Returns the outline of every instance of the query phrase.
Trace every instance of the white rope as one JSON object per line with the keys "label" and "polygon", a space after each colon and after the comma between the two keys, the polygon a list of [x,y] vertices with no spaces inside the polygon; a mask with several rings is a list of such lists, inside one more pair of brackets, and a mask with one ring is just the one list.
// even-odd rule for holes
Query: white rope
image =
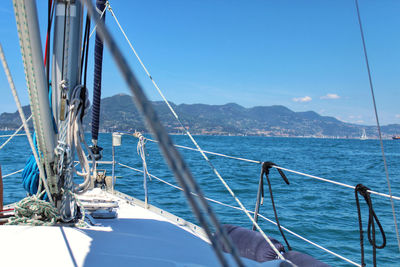
{"label": "white rope", "polygon": [[[85,90],[87,89],[79,85],[74,90],[71,96],[68,123],[67,137],[66,142],[72,150],[77,152],[77,155],[82,169],[81,173],[74,168],[75,173],[80,176],[84,177],[84,181],[82,184],[76,185],[73,191],[75,193],[80,194],[86,191],[90,185],[91,173],[95,172],[96,165],[94,161],[94,158],[85,140],[84,136],[84,132],[81,119],[80,119],[82,112],[85,116],[90,108],[90,103],[88,97],[88,92],[85,93],[86,97],[84,105],[85,109],[83,111],[83,103],[81,103],[81,97],[80,99],[81,90]],[[88,158],[85,154],[83,147],[85,147],[92,159],[92,168],[90,168]],[[74,158],[74,153],[72,152],[71,159]],[[71,160],[71,165],[74,162]]]}
{"label": "white rope", "polygon": [[[296,171],[285,168],[278,166],[271,166],[277,169],[285,170],[286,171],[304,176],[322,181],[323,181],[334,184],[353,189],[355,189],[355,187],[350,185],[338,182],[324,178]],[[387,194],[382,193],[370,190],[368,190],[366,191],[370,193],[388,198],[391,198],[391,196]],[[392,196],[393,199],[400,200],[400,197],[394,196]]]}
{"label": "white rope", "polygon": [[[203,150],[204,153],[218,156],[228,158],[242,161],[247,162],[253,163],[262,164],[262,162],[257,160],[248,159],[240,157],[231,156],[220,153]],[[176,147],[185,149],[193,151],[199,151],[198,149],[185,146],[179,145],[175,145]],[[158,143],[157,141],[149,138],[145,138],[149,141],[156,143]]]}
{"label": "white rope", "polygon": [[[21,120],[23,124],[24,129],[27,135],[29,143],[37,165],[39,169],[40,175],[41,180],[44,185],[46,193],[49,198],[50,203],[54,204],[53,200],[51,196],[50,191],[47,184],[46,179],[44,175],[44,170],[42,164],[40,164],[40,160],[34,145],[34,143],[30,133],[29,127],[23,111],[22,106],[20,101],[9,69],[5,57],[2,46],[0,43],[0,56],[7,78],[8,82],[12,92]],[[38,195],[40,193],[39,189],[38,191]]]}
{"label": "white rope", "polygon": [[13,172],[3,176],[2,178],[4,178],[14,175],[23,171],[25,169],[20,169],[20,170]]}
{"label": "white rope", "polygon": [[164,101],[167,105],[174,116],[183,128],[191,140],[195,145],[204,158],[209,164],[211,168],[214,172],[218,178],[228,191],[238,204],[241,207],[248,217],[256,227],[257,229],[268,243],[280,259],[284,260],[284,258],[279,252],[268,237],[262,230],[254,219],[246,210],[242,203],[237,197],[219,173],[218,171],[212,164],[206,155],[195,140],[191,134],[186,128],[180,120],[178,116],[161,91],[157,84],[155,82],[145,66],[136,52],[128,38],[123,30],[110,5],[108,9],[114,18],[124,36],[132,50],[136,56],[141,65]]}
{"label": "white rope", "polygon": [[137,150],[138,155],[139,155],[142,160],[143,172],[143,185],[145,193],[145,206],[147,209],[148,201],[148,196],[147,179],[148,177],[151,181],[151,178],[148,172],[146,158],[146,148],[145,150],[146,139],[141,133],[137,132],[135,134],[138,139]]}
{"label": "white rope", "polygon": [[[18,133],[24,126],[24,124],[23,124],[11,135],[4,135],[0,136],[1,137],[10,137],[0,146],[0,150],[9,142],[16,136],[22,136],[27,134],[18,134]],[[32,115],[30,115],[28,119],[25,121],[28,122],[32,117]]]}
{"label": "white rope", "polygon": [[[335,256],[356,266],[362,266],[330,250],[325,248],[318,244],[294,232],[289,229],[282,226],[281,226],[285,231],[314,246],[331,254]],[[239,207],[234,206],[206,197],[205,197],[208,201],[224,206],[241,211],[244,211]],[[181,191],[183,191],[183,189],[156,176],[149,173],[148,175],[157,180],[165,184]],[[117,163],[121,166],[132,170],[143,173],[143,171],[126,165],[121,163]],[[258,216],[271,223],[275,225],[277,225],[277,223],[261,214],[258,214]],[[251,211],[247,210],[249,213],[254,214],[254,211]]]}
{"label": "white rope", "polygon": [[[83,116],[89,111],[90,104],[86,90],[82,85],[77,85],[72,92],[66,119],[60,123],[60,131],[57,148],[56,147],[57,163],[57,175],[63,178],[64,182],[63,187],[64,192],[61,200],[60,213],[61,217],[64,222],[68,222],[74,219],[76,215],[76,198],[74,197],[74,193],[80,194],[85,192],[90,186],[91,177],[93,172],[96,168],[96,164],[92,164],[92,169],[90,167],[88,159],[83,149],[84,146],[94,160],[90,150],[87,145],[84,137],[84,133],[81,118]],[[82,168],[81,172],[77,171],[74,165],[75,151],[77,155]],[[84,181],[80,184],[74,184],[74,179],[73,175],[74,171],[78,175],[84,178]],[[86,97],[82,103],[81,95],[85,89],[84,93]]]}
{"label": "white rope", "polygon": [[[0,134],[0,138],[10,137],[13,136],[13,137],[16,136],[24,136],[27,134],[17,134],[13,133],[15,134],[1,135]],[[23,125],[21,125],[21,130],[23,127]],[[29,118],[28,119],[29,121]]]}

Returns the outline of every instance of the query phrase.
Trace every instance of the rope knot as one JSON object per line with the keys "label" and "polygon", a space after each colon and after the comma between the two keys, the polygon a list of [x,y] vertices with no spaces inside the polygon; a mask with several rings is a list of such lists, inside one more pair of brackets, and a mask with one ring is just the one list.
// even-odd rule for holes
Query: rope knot
{"label": "rope knot", "polygon": [[371,189],[362,184],[357,184],[355,188],[356,193],[357,192],[365,198],[369,197],[370,195],[371,194],[367,191]]}
{"label": "rope knot", "polygon": [[[362,221],[360,204],[358,194],[362,195],[365,200],[369,210],[368,223],[367,232],[368,240],[373,248],[373,263],[376,267],[376,249],[383,249],[386,245],[386,238],[385,233],[381,224],[373,208],[373,206],[369,191],[370,189],[362,184],[357,184],[355,188],[355,196],[357,207],[358,217],[360,236],[361,260],[361,265],[365,267],[364,250],[364,242]],[[382,244],[378,245],[376,242],[376,234],[375,223],[377,224],[382,238]]]}
{"label": "rope knot", "polygon": [[267,175],[269,174],[269,170],[274,166],[276,166],[276,164],[272,162],[268,161],[267,162],[263,162],[262,165],[262,173]]}

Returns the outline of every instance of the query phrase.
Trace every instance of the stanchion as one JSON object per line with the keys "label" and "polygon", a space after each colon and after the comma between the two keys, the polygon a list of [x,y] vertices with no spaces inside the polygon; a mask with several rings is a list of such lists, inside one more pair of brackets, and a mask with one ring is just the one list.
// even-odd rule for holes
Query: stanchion
{"label": "stanchion", "polygon": [[[1,216],[1,212],[3,209],[3,182],[2,178],[1,165],[0,167],[0,214]],[[0,225],[3,224],[0,220]]]}

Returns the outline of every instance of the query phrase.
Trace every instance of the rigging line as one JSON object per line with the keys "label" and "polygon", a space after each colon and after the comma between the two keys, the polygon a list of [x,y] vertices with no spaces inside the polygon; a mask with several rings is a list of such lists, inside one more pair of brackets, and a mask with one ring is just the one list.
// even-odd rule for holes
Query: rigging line
{"label": "rigging line", "polygon": [[80,79],[82,82],[82,74],[84,73],[84,69],[83,67],[85,62],[86,48],[89,44],[88,43],[87,37],[88,31],[88,27],[90,27],[89,21],[90,19],[89,15],[87,13],[85,25],[85,30],[83,40],[83,45],[81,49],[81,53],[80,70],[81,71],[80,75]]}
{"label": "rigging line", "polygon": [[40,173],[40,177],[44,185],[46,193],[49,198],[50,203],[54,205],[54,203],[49,189],[44,175],[45,174],[42,163],[40,165],[40,160],[37,151],[36,151],[32,137],[30,133],[29,127],[23,111],[22,106],[20,101],[9,69],[8,66],[3,50],[1,43],[0,45],[0,58],[2,62],[7,78],[10,87],[15,101],[17,106],[18,111],[26,133],[33,154]]}
{"label": "rigging line", "polygon": [[[88,61],[89,43],[89,36],[87,36],[87,39],[85,41],[86,48],[85,55],[85,59],[84,76],[84,82],[83,84],[86,89],[87,79],[87,69]],[[87,16],[87,22],[88,24],[87,29],[87,33],[85,33],[85,35],[89,32],[90,28],[90,18],[91,17]]]}
{"label": "rigging line", "polygon": [[279,252],[268,237],[262,230],[252,216],[247,212],[246,212],[244,207],[240,200],[239,200],[215,167],[211,162],[193,137],[189,131],[183,124],[179,117],[165,97],[156,83],[141,60],[139,56],[121,26],[110,5],[108,9],[114,18],[124,36],[135,55],[143,68],[155,87],[162,98],[167,105],[173,115],[178,122],[185,131],[188,136],[199,151],[205,160],[206,160],[210,167],[226,189],[240,206],[242,207],[248,217],[256,227],[257,229],[278,256],[280,259],[284,260],[284,258]]}
{"label": "rigging line", "polygon": [[[362,267],[361,266],[361,265],[334,252],[298,234],[285,227],[281,226],[283,230],[312,245],[330,254],[350,263],[356,266]],[[241,211],[244,211],[239,207],[230,205],[223,202],[206,197],[205,197],[208,201],[224,206]],[[147,174],[160,182],[172,187],[181,191],[183,191],[183,189],[158,177],[149,173]],[[116,163],[123,167],[139,172],[143,173],[143,171],[126,165],[121,163]],[[261,214],[258,214],[259,217],[275,225],[277,225],[277,223]],[[254,214],[254,211],[246,210],[250,213]]]}
{"label": "rigging line", "polygon": [[[262,164],[262,162],[257,160],[253,160],[239,157],[231,156],[220,153],[212,152],[204,150],[203,151],[204,153],[219,156],[234,159],[242,161],[249,162],[253,163]],[[190,150],[193,151],[199,151],[198,149],[184,146],[180,145],[174,145],[177,147]],[[157,141],[149,138],[146,138],[146,140],[156,143],[157,143]]]}
{"label": "rigging line", "polygon": [[3,179],[4,178],[14,175],[23,171],[25,169],[20,169],[20,170],[10,173],[6,175],[3,175]]}
{"label": "rigging line", "polygon": [[[23,123],[12,135],[6,135],[0,136],[1,137],[6,137],[10,136],[9,137],[0,147],[0,150],[9,142],[16,136],[21,136],[26,134],[18,134],[18,132],[24,127]],[[32,113],[26,121],[27,123],[32,117]]]}
{"label": "rigging line", "polygon": [[[100,16],[100,18],[101,20],[104,15],[109,5],[109,3],[110,2],[106,1],[105,7]],[[95,31],[97,27],[97,23],[96,23],[89,36],[89,40],[91,38]]]}
{"label": "rigging line", "polygon": [[376,121],[378,131],[379,135],[380,144],[382,155],[385,170],[386,180],[390,197],[392,211],[394,222],[398,244],[399,252],[400,250],[400,238],[395,209],[391,188],[391,184],[390,182],[387,163],[383,145],[382,136],[377,109],[374,91],[370,67],[367,52],[361,18],[358,2],[358,0],[355,0],[355,4],[356,8],[360,31],[362,42],[364,55],[368,76],[370,88],[373,104]]}
{"label": "rigging line", "polygon": [[[293,173],[303,176],[311,178],[330,183],[344,187],[346,187],[354,190],[356,186],[353,186],[343,183],[324,178],[312,175],[297,171],[286,168],[280,166],[274,165],[273,168],[284,170]],[[209,154],[228,158],[254,163],[261,164],[262,162],[260,161],[248,159],[237,157],[227,155],[219,153],[207,151],[203,150],[203,152]],[[369,193],[377,195],[388,198],[390,198],[390,195],[378,192],[372,190],[368,190]],[[180,145],[175,145],[176,147],[190,150],[195,151],[200,151],[197,149]],[[149,138],[146,138],[146,140],[156,143],[157,143],[157,141]],[[392,198],[396,200],[400,200],[400,197],[394,196],[392,194]],[[131,135],[133,134],[122,133],[121,134],[127,135]]]}
{"label": "rigging line", "polygon": [[46,70],[46,77],[47,79],[48,89],[50,89],[49,86],[50,86],[49,82],[50,74],[49,76],[50,66],[50,55],[49,50],[50,52],[50,46],[51,40],[50,40],[52,20],[51,17],[53,13],[53,0],[48,0],[48,16],[47,33],[46,40],[45,53],[45,57],[44,62]]}
{"label": "rigging line", "polygon": [[[9,135],[11,134],[7,135],[0,135],[0,138],[3,138],[13,136],[14,134]],[[15,136],[25,136],[27,135],[23,133],[21,134],[15,134]]]}
{"label": "rigging line", "polygon": [[[300,175],[307,177],[334,184],[344,187],[355,189],[355,187],[347,184],[335,181],[320,177],[292,170],[283,167],[277,166],[271,166],[274,168],[283,170]],[[390,198],[390,197],[397,200],[400,200],[400,197],[394,196],[393,195],[391,196],[387,194],[382,193],[370,190],[368,190],[369,193],[385,197]]]}
{"label": "rigging line", "polygon": [[[80,0],[82,4],[85,4],[89,13],[98,25],[97,29],[102,39],[109,47],[110,51],[134,97],[133,98],[137,108],[144,118],[148,127],[156,137],[159,142],[159,147],[162,152],[167,163],[174,174],[176,179],[184,189],[184,194],[188,201],[191,207],[193,212],[209,238],[218,259],[223,266],[228,266],[225,255],[222,251],[222,245],[226,245],[228,251],[232,253],[233,258],[238,266],[244,266],[242,261],[237,251],[230,241],[225,230],[222,227],[215,214],[205,199],[200,188],[194,179],[182,157],[174,146],[171,139],[162,125],[157,116],[154,109],[144,93],[140,85],[109,31],[99,17],[90,0]],[[211,225],[214,226],[220,241],[224,244],[217,242],[216,238],[211,231]],[[199,199],[194,199],[190,193],[192,191],[199,193]]]}

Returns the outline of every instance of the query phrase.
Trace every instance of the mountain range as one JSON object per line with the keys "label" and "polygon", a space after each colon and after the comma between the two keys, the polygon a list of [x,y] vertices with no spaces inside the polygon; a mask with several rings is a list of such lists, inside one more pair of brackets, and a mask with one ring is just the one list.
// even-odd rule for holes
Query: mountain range
{"label": "mountain range", "polygon": [[[184,124],[193,134],[214,135],[240,135],[296,137],[324,137],[359,138],[365,128],[368,137],[373,138],[377,137],[377,131],[375,126],[365,126],[343,122],[335,118],[327,116],[322,116],[313,111],[295,112],[283,106],[278,105],[247,108],[234,103],[230,103],[223,105],[191,104],[183,104],[177,105],[170,102]],[[132,97],[123,93],[109,97],[103,98],[101,102],[101,119],[100,128],[102,132],[125,131],[131,132],[136,131],[147,132],[143,119],[134,106]],[[169,132],[175,134],[183,133],[183,129],[173,116],[164,102],[154,101],[152,103],[160,119]],[[0,129],[5,130],[17,129],[21,124],[18,112],[12,113],[1,113],[0,118]],[[400,124],[382,125],[382,133],[385,138],[400,134]],[[91,109],[84,119],[85,130],[90,131]],[[30,107],[25,105],[24,110],[26,116],[30,115]]]}

